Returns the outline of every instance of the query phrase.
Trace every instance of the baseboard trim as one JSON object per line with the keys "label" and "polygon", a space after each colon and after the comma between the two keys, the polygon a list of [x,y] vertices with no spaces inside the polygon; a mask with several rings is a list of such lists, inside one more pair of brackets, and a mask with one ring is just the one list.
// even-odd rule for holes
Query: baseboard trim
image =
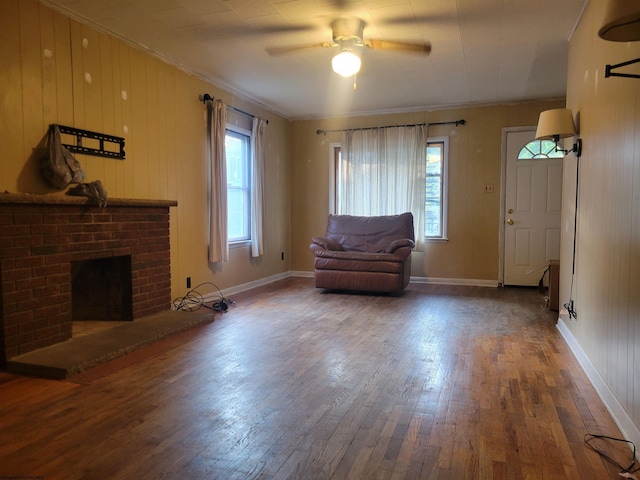
{"label": "baseboard trim", "polygon": [[562,318],[558,318],[557,327],[562,337],[565,341],[611,415],[613,419],[620,429],[625,439],[632,442],[636,445],[640,445],[640,431],[618,400],[613,392],[592,363]]}
{"label": "baseboard trim", "polygon": [[291,276],[295,277],[310,278],[314,278],[314,272],[310,271],[291,271]]}
{"label": "baseboard trim", "polygon": [[[292,273],[288,271],[242,284],[223,289],[221,289],[222,295],[225,297],[230,297],[234,295],[278,281],[291,277]],[[202,296],[205,302],[220,300],[220,295],[218,291],[215,291]]]}
{"label": "baseboard trim", "polygon": [[[451,285],[488,287],[497,288],[499,285],[497,280],[467,279],[448,278],[426,277],[422,277],[412,276],[410,279],[410,283],[417,284]],[[290,276],[309,278],[313,278],[315,272],[309,271],[292,271]]]}
{"label": "baseboard trim", "polygon": [[449,285],[456,286],[471,286],[484,287],[497,288],[498,284],[497,280],[470,279],[452,278],[424,277],[415,277],[411,276],[410,283],[419,284]]}

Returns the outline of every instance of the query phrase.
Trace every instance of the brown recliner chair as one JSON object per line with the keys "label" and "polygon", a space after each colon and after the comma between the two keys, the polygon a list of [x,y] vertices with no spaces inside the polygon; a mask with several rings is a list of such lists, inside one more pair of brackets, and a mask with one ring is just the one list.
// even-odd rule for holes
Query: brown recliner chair
{"label": "brown recliner chair", "polygon": [[399,215],[383,216],[373,216],[329,215],[325,237],[313,237],[310,247],[314,255],[315,279],[315,287],[320,288],[343,290],[379,292],[397,292],[403,290],[409,283],[411,271],[411,251],[414,246],[414,230],[412,214],[408,212]]}

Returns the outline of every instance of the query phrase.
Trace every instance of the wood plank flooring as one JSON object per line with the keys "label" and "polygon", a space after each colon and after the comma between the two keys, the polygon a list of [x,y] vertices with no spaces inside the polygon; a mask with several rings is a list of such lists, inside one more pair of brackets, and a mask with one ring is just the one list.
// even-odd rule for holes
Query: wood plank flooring
{"label": "wood plank flooring", "polygon": [[45,479],[503,479],[615,479],[618,471],[583,444],[585,433],[622,436],[555,328],[556,313],[545,310],[544,301],[535,290],[412,285],[400,296],[351,295],[314,289],[311,279],[294,278],[234,298],[238,305],[209,324],[175,336],[63,382],[0,374],[0,478],[34,476]]}

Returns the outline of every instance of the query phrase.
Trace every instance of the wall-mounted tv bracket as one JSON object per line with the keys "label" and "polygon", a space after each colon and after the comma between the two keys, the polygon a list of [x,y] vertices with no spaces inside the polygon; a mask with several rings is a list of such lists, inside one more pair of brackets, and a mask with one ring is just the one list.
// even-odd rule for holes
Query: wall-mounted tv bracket
{"label": "wall-mounted tv bracket", "polygon": [[613,65],[605,65],[605,78],[614,77],[639,78],[640,78],[640,75],[636,74],[615,73],[612,70],[622,67],[640,62],[640,58],[639,58],[625,62]]}
{"label": "wall-mounted tv bracket", "polygon": [[[61,125],[57,125],[61,133],[75,136],[76,140],[76,144],[61,143],[70,151],[76,153],[118,159],[122,160],[126,158],[124,148],[125,142],[124,138],[104,134],[80,129]],[[95,148],[83,145],[83,139],[97,140],[99,144],[99,148]],[[110,149],[105,151],[105,142],[112,144],[116,144]]]}

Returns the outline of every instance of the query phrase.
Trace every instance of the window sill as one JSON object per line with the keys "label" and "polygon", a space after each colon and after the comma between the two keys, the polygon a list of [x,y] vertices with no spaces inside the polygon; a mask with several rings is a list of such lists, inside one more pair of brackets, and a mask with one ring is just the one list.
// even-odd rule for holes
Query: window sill
{"label": "window sill", "polygon": [[426,243],[446,243],[448,242],[448,238],[446,237],[442,237],[444,238],[425,238],[424,241]]}
{"label": "window sill", "polygon": [[229,248],[232,249],[239,248],[252,245],[250,240],[241,240],[243,241],[229,242]]}

